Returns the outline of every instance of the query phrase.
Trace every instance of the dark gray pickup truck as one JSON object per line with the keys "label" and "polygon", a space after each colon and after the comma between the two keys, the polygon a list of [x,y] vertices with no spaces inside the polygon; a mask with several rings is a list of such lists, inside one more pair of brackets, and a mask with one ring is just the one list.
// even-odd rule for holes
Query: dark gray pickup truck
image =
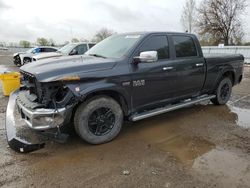
{"label": "dark gray pickup truck", "polygon": [[110,141],[116,137],[121,130],[124,120],[136,121],[198,103],[205,100],[209,100],[216,105],[223,105],[227,103],[230,97],[233,86],[242,81],[244,56],[240,55],[223,55],[204,58],[199,42],[195,35],[183,33],[157,32],[140,32],[114,35],[104,40],[88,51],[85,55],[79,56],[54,58],[26,65],[21,68],[22,80],[22,87],[11,95],[7,109],[6,118],[6,126],[8,142],[11,148],[19,152],[30,152],[44,147],[43,137],[50,135],[51,138],[62,139],[66,137],[65,133],[61,133],[61,128],[69,124],[75,127],[77,134],[84,140],[92,144],[100,144]]}

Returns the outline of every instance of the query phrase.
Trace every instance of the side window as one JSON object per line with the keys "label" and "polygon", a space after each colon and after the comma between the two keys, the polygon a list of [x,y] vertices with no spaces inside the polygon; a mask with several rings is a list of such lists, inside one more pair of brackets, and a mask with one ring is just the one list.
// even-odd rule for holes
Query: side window
{"label": "side window", "polygon": [[169,58],[169,47],[168,40],[166,36],[152,36],[144,42],[140,49],[140,52],[147,51],[157,51],[158,53],[158,59],[165,59]]}
{"label": "side window", "polygon": [[197,56],[197,50],[194,42],[192,38],[187,36],[173,36],[173,39],[176,53],[176,57],[192,57]]}
{"label": "side window", "polygon": [[45,48],[45,52],[55,52],[56,50],[57,49],[51,48]]}
{"label": "side window", "polygon": [[87,44],[89,45],[89,49],[93,47],[93,46],[96,44],[92,43]]}
{"label": "side window", "polygon": [[46,48],[40,48],[40,51],[41,53],[46,52]]}
{"label": "side window", "polygon": [[75,48],[77,52],[77,55],[81,55],[85,53],[87,50],[87,45],[86,44],[83,44],[79,45]]}
{"label": "side window", "polygon": [[52,52],[56,52],[58,50],[54,48],[50,48],[51,53]]}

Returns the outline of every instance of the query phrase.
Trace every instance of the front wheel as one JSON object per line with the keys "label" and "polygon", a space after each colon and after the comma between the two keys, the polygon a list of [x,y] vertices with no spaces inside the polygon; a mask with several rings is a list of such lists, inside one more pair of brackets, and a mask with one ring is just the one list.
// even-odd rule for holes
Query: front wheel
{"label": "front wheel", "polygon": [[122,127],[123,121],[123,112],[119,104],[113,99],[109,97],[103,96],[98,96],[100,97],[95,97],[86,102],[81,104],[77,109],[74,118],[74,123],[75,129],[77,133],[81,138],[89,143],[94,144],[100,144],[108,142],[115,138],[119,133]]}
{"label": "front wheel", "polygon": [[226,104],[229,100],[231,96],[232,88],[232,82],[230,78],[226,77],[222,79],[218,85],[218,86],[216,90],[216,98],[212,99],[211,98],[211,102],[217,105],[222,105]]}
{"label": "front wheel", "polygon": [[23,66],[24,65],[31,62],[31,59],[29,58],[24,58],[23,62]]}

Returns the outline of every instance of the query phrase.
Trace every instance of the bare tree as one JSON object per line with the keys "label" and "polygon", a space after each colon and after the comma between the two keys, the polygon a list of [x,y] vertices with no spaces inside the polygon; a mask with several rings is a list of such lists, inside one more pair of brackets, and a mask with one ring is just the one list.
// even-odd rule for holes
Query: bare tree
{"label": "bare tree", "polygon": [[93,39],[94,40],[92,41],[99,42],[108,37],[114,34],[114,31],[110,30],[106,28],[103,28],[99,30],[95,35]]}
{"label": "bare tree", "polygon": [[49,42],[46,38],[37,38],[37,44],[43,46],[49,46],[50,43]]}
{"label": "bare tree", "polygon": [[81,38],[80,41],[83,42],[89,42],[89,40],[85,38]]}
{"label": "bare tree", "polygon": [[196,12],[197,11],[196,8],[196,1],[194,0],[186,0],[185,7],[184,5],[183,10],[181,18],[181,22],[184,30],[190,33],[193,33],[195,24]]}
{"label": "bare tree", "polygon": [[71,41],[72,43],[76,43],[79,42],[79,39],[75,38],[72,38]]}
{"label": "bare tree", "polygon": [[215,40],[217,44],[223,41],[225,45],[240,43],[244,35],[244,33],[241,21],[241,15],[243,14],[246,7],[246,0],[203,0],[199,8],[199,12],[197,24],[199,28],[199,34],[202,36],[208,34]]}
{"label": "bare tree", "polygon": [[56,44],[54,40],[53,39],[49,39],[49,45],[52,46],[56,46]]}

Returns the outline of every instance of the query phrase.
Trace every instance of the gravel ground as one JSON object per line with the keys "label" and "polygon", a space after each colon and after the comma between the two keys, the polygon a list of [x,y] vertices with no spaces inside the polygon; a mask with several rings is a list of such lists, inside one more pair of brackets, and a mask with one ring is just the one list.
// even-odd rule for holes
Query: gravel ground
{"label": "gravel ground", "polygon": [[[245,67],[245,77],[242,83],[234,88],[232,97],[227,106],[215,106],[211,104],[202,104],[169,113],[134,123],[126,123],[120,135],[113,141],[104,145],[92,146],[82,141],[72,132],[68,142],[64,144],[49,142],[45,149],[26,155],[18,154],[9,149],[5,139],[4,117],[8,98],[0,95],[0,187],[127,187],[227,187],[250,187],[250,67]],[[0,70],[9,69],[19,70],[13,66],[11,57],[0,53]]]}

